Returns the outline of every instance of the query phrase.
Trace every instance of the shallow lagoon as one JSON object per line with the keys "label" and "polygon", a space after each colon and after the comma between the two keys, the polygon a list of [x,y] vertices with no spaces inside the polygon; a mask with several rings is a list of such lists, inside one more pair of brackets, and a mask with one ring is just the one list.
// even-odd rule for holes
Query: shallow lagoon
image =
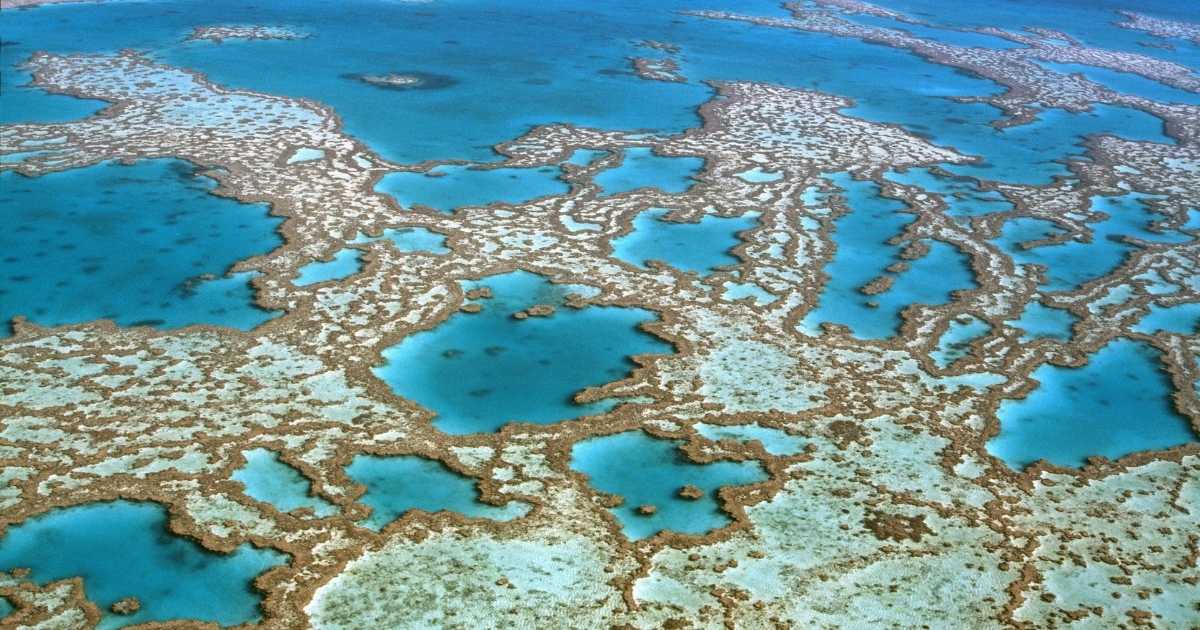
{"label": "shallow lagoon", "polygon": [[[758,483],[768,478],[756,462],[737,462],[721,461],[701,465],[691,461],[679,451],[679,442],[653,438],[639,430],[582,441],[572,448],[571,467],[589,476],[589,483],[598,490],[623,497],[622,505],[609,509],[621,523],[624,534],[630,539],[639,540],[665,530],[683,534],[700,535],[729,524],[732,519],[717,506],[716,493],[720,487]],[[677,495],[684,485],[694,485],[703,492],[699,498],[690,501]],[[638,508],[645,505],[654,506],[656,511],[650,515],[638,513]]]}
{"label": "shallow lagoon", "polygon": [[[433,424],[440,430],[453,434],[495,431],[510,420],[546,424],[602,412],[618,404],[614,399],[579,405],[571,400],[579,390],[624,378],[634,366],[628,356],[672,351],[670,345],[639,329],[637,325],[654,320],[654,315],[641,309],[590,306],[579,310],[564,306],[565,295],[585,288],[552,284],[537,274],[519,271],[462,284],[465,292],[487,286],[496,297],[471,301],[483,309],[478,313],[458,312],[432,330],[416,333],[383,352],[384,363],[373,371],[399,395],[419,403],[437,414]],[[557,310],[550,316],[519,319],[513,315],[538,304],[552,305]]]}
{"label": "shallow lagoon", "polygon": [[443,212],[450,212],[459,207],[487,205],[496,202],[516,204],[546,196],[565,194],[570,188],[559,176],[561,172],[557,167],[486,169],[471,168],[467,166],[449,165],[436,167],[427,173],[400,171],[387,174],[376,184],[375,191],[391,195],[403,208],[408,209],[418,205],[430,207]]}
{"label": "shallow lagoon", "polygon": [[494,506],[478,501],[478,492],[473,481],[451,470],[438,461],[416,456],[380,456],[358,455],[346,469],[347,475],[356,483],[366,485],[366,492],[358,501],[372,508],[371,514],[362,524],[370,529],[379,530],[408,512],[415,509],[427,512],[450,511],[472,518],[483,518],[505,521],[524,515],[529,509],[528,504],[512,501],[503,506]]}
{"label": "shallow lagoon", "polygon": [[150,325],[164,329],[194,324],[209,324],[249,329],[277,315],[254,306],[249,274],[224,276],[231,265],[242,259],[268,252],[283,243],[275,231],[282,220],[268,216],[265,204],[246,204],[209,194],[216,182],[197,175],[192,165],[175,159],[145,160],[130,166],[107,163],[27,179],[12,172],[0,172],[0,216],[8,226],[0,235],[0,316],[0,337],[9,334],[7,322],[16,315],[24,315],[37,324],[58,325],[107,318],[123,325]]}
{"label": "shallow lagoon", "polygon": [[[878,186],[872,182],[853,180],[848,174],[840,173],[829,178],[842,190],[850,211],[837,219],[832,237],[838,249],[825,270],[829,277],[815,308],[806,315],[800,326],[810,334],[818,334],[822,322],[847,325],[858,338],[880,339],[895,336],[901,322],[900,312],[910,304],[941,304],[949,301],[952,290],[973,288],[976,284],[966,256],[953,246],[939,241],[927,242],[930,251],[921,258],[908,262],[907,269],[899,273],[886,272],[887,266],[901,261],[902,246],[890,244],[888,240],[898,235],[915,216],[902,211],[906,206],[898,201],[880,197]],[[893,279],[889,290],[873,295],[864,294],[860,289],[876,278],[885,275]]]}
{"label": "shallow lagoon", "polygon": [[289,512],[303,508],[310,509],[315,517],[325,517],[336,513],[337,508],[326,500],[312,494],[311,489],[311,482],[296,469],[279,460],[275,452],[262,448],[242,452],[246,460],[246,464],[234,472],[231,478],[243,484],[245,494],[253,499],[270,504],[282,512]]}
{"label": "shallow lagoon", "polygon": [[1087,225],[1092,231],[1091,242],[1070,241],[1024,249],[1022,244],[1052,236],[1060,231],[1053,223],[1040,219],[1022,217],[1007,221],[997,242],[1018,264],[1039,264],[1047,268],[1043,285],[1048,291],[1067,291],[1114,270],[1136,246],[1123,241],[1120,237],[1129,236],[1152,243],[1177,243],[1191,240],[1191,237],[1177,232],[1152,232],[1147,229],[1151,223],[1162,220],[1164,216],[1149,211],[1142,201],[1151,197],[1138,193],[1131,193],[1118,197],[1092,196],[1091,203],[1092,209],[1104,212],[1108,218]]}
{"label": "shallow lagoon", "polygon": [[667,193],[681,193],[687,191],[695,182],[693,176],[703,168],[704,160],[696,157],[674,157],[655,155],[650,148],[631,148],[625,150],[624,158],[619,166],[606,169],[595,176],[594,181],[601,189],[601,196],[610,196],[641,188],[652,187]]}
{"label": "shallow lagoon", "polygon": [[612,241],[613,255],[622,260],[644,268],[648,260],[658,260],[678,269],[706,275],[723,265],[735,265],[740,261],[729,252],[739,244],[738,234],[757,226],[758,213],[748,213],[740,217],[728,218],[706,215],[698,223],[683,223],[664,220],[671,210],[653,207],[638,214],[633,220],[633,232]]}
{"label": "shallow lagoon", "polygon": [[999,409],[1000,434],[987,443],[987,450],[1015,469],[1021,469],[1042,458],[1058,466],[1080,467],[1088,456],[1098,455],[1114,459],[1139,451],[1168,448],[1197,440],[1188,421],[1173,408],[1170,396],[1172,387],[1160,364],[1158,351],[1139,342],[1118,338],[1088,358],[1088,363],[1080,368],[1065,368],[1046,364],[1035,370],[1032,377],[1041,383],[1024,399],[1003,401]]}
{"label": "shallow lagoon", "polygon": [[[261,596],[251,586],[256,576],[286,561],[287,556],[271,550],[260,550],[244,544],[228,555],[209,552],[190,539],[169,533],[165,510],[157,504],[121,500],[59,509],[10,527],[0,541],[0,572],[22,567],[32,569],[30,579],[40,584],[78,576],[82,578],[88,599],[96,603],[103,616],[98,627],[105,630],[133,624],[178,619],[195,619],[228,626],[257,621]],[[118,616],[108,611],[113,603],[125,597],[138,597],[142,608],[134,615]]]}

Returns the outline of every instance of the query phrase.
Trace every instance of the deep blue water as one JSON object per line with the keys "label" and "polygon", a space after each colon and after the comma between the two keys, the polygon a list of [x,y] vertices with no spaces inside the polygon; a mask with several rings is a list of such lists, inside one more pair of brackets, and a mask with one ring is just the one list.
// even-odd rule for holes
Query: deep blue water
{"label": "deep blue water", "polygon": [[346,469],[347,475],[356,483],[366,486],[366,493],[358,500],[372,509],[371,514],[362,524],[371,529],[378,530],[414,509],[427,512],[450,511],[469,517],[508,520],[521,516],[528,511],[529,505],[514,501],[500,507],[478,502],[478,493],[474,482],[452,471],[438,461],[416,456],[378,456],[358,455]]}
{"label": "deep blue water", "polygon": [[[653,438],[639,430],[582,441],[572,448],[571,467],[589,476],[589,483],[598,490],[623,497],[622,505],[608,509],[620,521],[624,534],[631,539],[643,539],[664,530],[685,534],[703,534],[727,524],[732,520],[718,506],[716,492],[720,487],[758,483],[768,478],[756,462],[719,462],[700,464],[690,461],[679,450],[679,442]],[[693,500],[679,497],[679,490],[686,485],[694,485],[702,491],[702,497]],[[638,513],[640,506],[654,506],[655,512],[650,515]]]}
{"label": "deep blue water", "polygon": [[1045,364],[1031,375],[1041,384],[1024,399],[1003,401],[999,410],[1000,434],[987,443],[988,451],[1016,470],[1041,459],[1063,467],[1080,467],[1089,456],[1098,455],[1113,459],[1139,451],[1168,448],[1197,440],[1188,421],[1175,410],[1169,396],[1172,388],[1166,374],[1161,368],[1158,351],[1145,344],[1118,338],[1091,356],[1083,368],[1066,368]]}
{"label": "deep blue water", "polygon": [[254,306],[249,274],[225,277],[231,265],[242,259],[269,252],[282,242],[275,231],[281,220],[268,216],[266,204],[245,204],[209,194],[216,182],[196,175],[193,167],[185,162],[164,159],[139,162],[129,167],[110,162],[29,179],[10,171],[0,172],[0,215],[6,226],[0,237],[0,337],[9,334],[8,321],[20,314],[41,325],[56,325],[108,318],[124,325],[149,325],[168,329],[193,324],[212,324],[249,329],[276,315]]}
{"label": "deep blue water", "polygon": [[[571,400],[579,390],[624,378],[635,365],[627,358],[632,355],[672,352],[670,345],[636,327],[655,318],[652,314],[641,309],[593,306],[577,310],[563,305],[564,297],[577,288],[552,284],[537,274],[515,272],[463,284],[464,290],[488,286],[496,297],[472,301],[482,307],[481,313],[457,313],[432,330],[419,332],[382,352],[385,363],[374,370],[397,394],[420,403],[437,414],[433,424],[446,433],[459,434],[494,431],[511,420],[545,424],[598,413],[614,406],[618,401],[608,400],[580,405]],[[514,318],[514,314],[537,304],[553,305],[557,311],[549,317]]]}
{"label": "deep blue water", "polygon": [[[260,618],[260,596],[252,587],[252,581],[263,572],[286,561],[287,556],[271,550],[259,550],[245,543],[229,555],[209,552],[190,539],[173,535],[167,528],[166,511],[158,504],[123,501],[112,501],[59,509],[8,528],[0,542],[0,571],[30,567],[32,580],[40,584],[81,576],[88,599],[96,604],[103,616],[98,628],[106,629],[141,623],[179,619],[194,619],[226,626],[252,622]],[[134,615],[118,616],[108,611],[113,603],[125,597],[138,597],[142,609]]]}

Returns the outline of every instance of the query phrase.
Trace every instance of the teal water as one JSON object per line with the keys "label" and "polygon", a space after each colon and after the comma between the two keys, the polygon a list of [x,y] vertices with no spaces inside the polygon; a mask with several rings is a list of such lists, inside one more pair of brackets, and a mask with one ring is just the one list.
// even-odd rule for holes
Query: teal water
{"label": "teal water", "polygon": [[1089,80],[1119,92],[1139,96],[1166,103],[1200,104],[1200,94],[1176,88],[1170,86],[1134,73],[1124,72],[1082,64],[1067,64],[1048,62],[1038,62],[1043,66],[1050,70],[1066,74],[1082,74]]}
{"label": "teal water", "polygon": [[0,597],[0,622],[4,619],[15,612],[15,608],[7,598]]}
{"label": "teal water", "polygon": [[[727,525],[732,519],[718,506],[716,492],[720,487],[758,483],[768,478],[756,462],[719,462],[700,464],[690,461],[679,450],[679,442],[652,438],[639,430],[577,442],[572,450],[571,467],[589,476],[589,483],[599,491],[624,497],[621,506],[609,509],[621,523],[623,533],[630,539],[640,540],[665,530],[683,534],[699,535]],[[703,490],[703,496],[696,500],[680,498],[677,493],[684,485],[693,485]],[[657,509],[653,515],[639,514],[637,510],[642,505],[652,505]]]}
{"label": "teal water", "polygon": [[935,133],[934,138],[938,143],[952,146],[968,154],[983,156],[983,163],[964,165],[944,165],[945,170],[953,173],[1000,181],[1038,185],[1050,183],[1055,176],[1071,175],[1061,159],[1084,154],[1083,140],[1086,135],[1105,133],[1131,140],[1173,144],[1174,140],[1164,135],[1163,120],[1140,110],[1110,105],[1094,104],[1091,111],[1074,113],[1059,109],[1051,109],[1039,113],[1037,121],[1001,130],[958,126],[946,126]]}
{"label": "teal water", "polygon": [[842,16],[849,21],[867,26],[895,29],[907,31],[913,36],[940,42],[956,46],[996,49],[1004,49],[1020,47],[1023,45],[995,36],[971,31],[955,30],[905,22],[901,23],[888,18],[869,15],[856,14]]}
{"label": "teal water", "polygon": [[292,281],[297,286],[306,286],[327,281],[344,279],[358,272],[361,267],[361,252],[356,249],[341,249],[329,261],[314,261],[299,268],[297,278]]}
{"label": "teal water", "polygon": [[451,251],[445,246],[446,236],[422,228],[409,228],[385,229],[378,237],[371,237],[361,233],[349,243],[354,244],[364,244],[382,240],[386,240],[392,243],[398,251],[407,253],[416,252],[423,252],[435,254],[443,254]]}
{"label": "teal water", "polygon": [[270,504],[283,513],[303,508],[311,509],[314,516],[323,517],[336,513],[337,507],[325,500],[312,494],[310,481],[302,475],[300,471],[279,460],[275,452],[262,448],[242,451],[246,461],[245,465],[234,472],[231,478],[243,484],[245,494],[255,500]]}
{"label": "teal water", "polygon": [[1106,213],[1108,218],[1088,225],[1092,232],[1091,243],[1072,241],[1026,249],[1021,244],[1048,237],[1061,231],[1050,221],[1025,217],[1007,220],[997,243],[1019,264],[1039,264],[1047,268],[1043,286],[1050,291],[1064,291],[1076,288],[1117,268],[1136,246],[1123,241],[1122,237],[1132,237],[1152,243],[1178,243],[1192,240],[1190,236],[1176,232],[1152,232],[1147,229],[1150,224],[1162,220],[1164,216],[1151,212],[1142,201],[1153,197],[1134,192],[1118,197],[1091,197],[1091,208]]}
{"label": "teal water", "polygon": [[[573,403],[573,395],[585,388],[624,378],[634,366],[628,356],[672,351],[670,345],[638,329],[640,324],[654,320],[654,315],[641,309],[591,306],[579,310],[562,305],[567,294],[584,292],[578,287],[551,284],[540,275],[520,271],[463,283],[464,291],[487,286],[496,297],[472,301],[482,307],[480,314],[458,312],[432,330],[416,333],[383,352],[384,363],[373,371],[399,395],[412,400],[435,412],[434,426],[445,433],[458,434],[494,431],[510,421],[546,424],[604,412],[619,401],[607,400],[582,405]],[[554,305],[556,312],[548,317],[514,318],[513,314],[538,304]]]}
{"label": "teal water", "polygon": [[681,193],[687,191],[696,181],[691,177],[703,169],[704,159],[692,157],[670,157],[655,155],[650,148],[630,148],[625,150],[624,159],[620,165],[602,171],[594,177],[594,181],[602,190],[602,196],[610,196],[641,188],[652,187],[667,193]]}
{"label": "teal water", "polygon": [[[81,576],[88,599],[96,604],[103,616],[98,627],[105,630],[140,623],[193,619],[228,626],[254,622],[260,618],[260,596],[251,586],[257,575],[286,562],[287,555],[244,544],[228,555],[209,552],[190,539],[177,536],[168,531],[166,511],[159,505],[120,500],[58,509],[10,527],[0,541],[0,572],[22,567],[31,569],[30,579],[40,584]],[[135,615],[117,616],[108,611],[111,604],[125,597],[138,597],[142,607]]]}
{"label": "teal water", "polygon": [[1065,368],[1046,364],[1034,371],[1033,376],[1041,384],[1024,399],[1003,401],[999,409],[1000,434],[987,443],[987,450],[1014,469],[1021,469],[1042,458],[1059,466],[1080,467],[1088,456],[1098,455],[1114,459],[1140,451],[1168,448],[1197,440],[1188,421],[1173,408],[1170,396],[1172,388],[1166,373],[1161,369],[1158,351],[1147,345],[1119,338],[1089,357],[1087,364],[1080,368]]}
{"label": "teal water", "polygon": [[893,171],[885,174],[886,178],[894,182],[918,187],[928,192],[941,195],[947,205],[946,214],[955,217],[972,217],[998,212],[1011,211],[1015,206],[996,191],[981,191],[976,180],[965,176],[949,177],[937,175],[928,168],[911,168],[902,173]]}
{"label": "teal water", "polygon": [[1005,323],[1024,330],[1022,341],[1029,341],[1040,339],[1054,339],[1062,341],[1070,341],[1072,328],[1078,318],[1067,310],[1045,306],[1041,303],[1036,301],[1028,304],[1025,309],[1017,320],[1009,320]]}
{"label": "teal water", "polygon": [[770,304],[778,298],[756,284],[752,283],[741,283],[727,282],[722,285],[723,289],[722,297],[727,300],[739,300],[747,298],[752,298],[756,304],[761,305]]}
{"label": "teal water", "polygon": [[1133,329],[1134,331],[1149,334],[1161,331],[1175,334],[1190,335],[1200,332],[1200,303],[1194,302],[1167,307],[1151,304],[1149,308],[1149,313],[1143,317]]}
{"label": "teal water", "polygon": [[938,346],[930,355],[938,367],[944,369],[968,355],[971,343],[987,334],[991,328],[985,321],[972,317],[966,317],[953,320],[938,342]]}
{"label": "teal water", "polygon": [[755,168],[736,174],[739,178],[751,183],[765,183],[777,181],[783,177],[782,173],[764,170],[760,166]]}
{"label": "teal water", "polygon": [[[825,270],[829,278],[820,295],[816,307],[805,316],[801,326],[814,335],[824,321],[848,326],[857,338],[880,339],[895,336],[901,322],[900,313],[907,306],[916,303],[935,305],[948,302],[952,291],[973,288],[975,283],[967,258],[954,246],[938,241],[927,242],[931,250],[923,258],[908,262],[908,269],[897,274],[885,271],[887,266],[900,261],[902,246],[890,244],[888,240],[898,235],[915,216],[902,211],[906,206],[901,202],[878,196],[879,188],[874,182],[853,180],[848,174],[840,173],[828,178],[844,192],[850,212],[837,219],[832,237],[837,246],[835,255]],[[875,295],[865,295],[859,289],[881,275],[891,276],[894,282],[889,290]]]}
{"label": "teal water", "polygon": [[580,149],[576,149],[566,161],[566,163],[582,167],[587,166],[603,155],[608,155],[607,151],[600,150]]}
{"label": "teal water", "polygon": [[277,315],[254,306],[249,273],[225,277],[230,266],[241,259],[268,252],[283,243],[275,231],[282,220],[268,216],[266,204],[245,204],[210,194],[216,183],[198,175],[187,162],[162,159],[142,161],[130,166],[107,163],[31,178],[0,171],[0,217],[6,225],[0,236],[0,337],[9,334],[8,320],[21,314],[42,325],[59,325],[107,318],[122,324],[174,328],[192,324],[209,324],[249,329]]}
{"label": "teal water", "polygon": [[633,219],[633,232],[612,241],[613,256],[643,268],[649,260],[662,261],[677,269],[706,275],[725,265],[737,265],[740,261],[729,251],[741,243],[737,234],[757,226],[758,213],[747,213],[740,217],[728,218],[706,215],[697,223],[682,223],[664,220],[670,209],[652,208],[639,214]]}
{"label": "teal water", "polygon": [[717,441],[728,439],[741,442],[759,441],[767,452],[773,455],[788,456],[801,453],[808,442],[804,439],[777,429],[756,424],[726,426],[702,423],[698,423],[694,427],[701,436],[707,439]]}
{"label": "teal water", "polygon": [[477,169],[464,166],[437,166],[429,174],[403,171],[388,173],[377,183],[375,190],[392,196],[406,210],[418,205],[430,207],[443,212],[450,212],[459,207],[484,205],[495,202],[515,204],[546,196],[565,194],[570,188],[559,176],[561,171],[556,167],[484,169]]}
{"label": "teal water", "polygon": [[494,506],[478,501],[478,491],[473,481],[449,469],[438,461],[416,456],[396,456],[384,457],[358,455],[346,469],[347,475],[356,483],[366,486],[366,493],[358,500],[372,509],[370,516],[362,522],[364,526],[377,531],[414,509],[427,512],[450,511],[472,518],[484,518],[504,521],[523,516],[530,506],[513,500],[504,506]]}

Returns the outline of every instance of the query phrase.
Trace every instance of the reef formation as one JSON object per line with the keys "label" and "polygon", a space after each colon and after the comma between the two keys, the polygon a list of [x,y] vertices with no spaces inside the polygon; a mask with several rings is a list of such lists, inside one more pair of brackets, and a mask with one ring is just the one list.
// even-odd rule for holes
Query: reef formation
{"label": "reef formation", "polygon": [[[852,0],[789,5],[790,18],[698,10],[680,17],[834,35],[911,51],[927,60],[992,80],[1005,89],[976,99],[1001,109],[1000,129],[1032,124],[1052,108],[1081,113],[1099,105],[1130,108],[1161,118],[1168,143],[1089,135],[1084,157],[1063,159],[1068,174],[1037,185],[976,178],[973,191],[1011,204],[1002,211],[962,216],[953,211],[965,196],[898,176],[926,170],[943,178],[984,158],[848,111],[855,103],[839,95],[748,81],[714,82],[700,125],[677,135],[544,124],[494,148],[500,158],[475,169],[558,168],[570,191],[513,203],[407,209],[375,187],[388,172],[425,172],[458,161],[394,164],[345,131],[335,111],[317,102],[229,88],[133,51],[86,55],[35,54],[25,65],[43,91],[105,101],[109,106],[82,121],[5,125],[0,132],[1,168],[31,178],[106,162],[175,158],[203,166],[218,195],[269,206],[282,225],[283,246],[237,263],[231,272],[252,272],[257,306],[282,313],[248,332],[202,324],[168,331],[99,321],[47,328],[19,316],[0,346],[0,524],[9,528],[57,509],[119,499],[165,505],[171,531],[222,553],[247,543],[288,556],[257,578],[264,628],[488,627],[500,620],[528,627],[826,627],[938,625],[945,627],[1195,627],[1200,616],[1200,448],[1194,439],[1068,466],[1042,459],[1015,468],[988,449],[1003,429],[998,410],[1038,389],[1038,369],[1079,367],[1111,344],[1131,342],[1149,350],[1171,390],[1168,411],[1193,433],[1200,432],[1200,340],[1195,329],[1147,328],[1146,315],[1200,301],[1200,228],[1194,215],[1200,187],[1200,106],[1124,93],[1041,63],[1081,64],[1139,75],[1185,92],[1200,93],[1200,79],[1187,67],[1134,53],[1087,48],[1048,31],[979,30],[1019,45],[1000,49],[957,46],[911,34],[917,18]],[[497,431],[453,435],[436,429],[434,412],[398,395],[375,373],[387,349],[453,318],[505,306],[473,283],[518,270],[586,290],[510,309],[519,326],[548,325],[573,309],[637,307],[656,316],[639,327],[674,351],[633,356],[628,370],[574,395],[574,404],[620,401],[590,415],[551,424],[508,419]],[[893,335],[865,339],[847,322],[805,320],[826,298],[840,221],[856,212],[849,188],[870,183],[909,219],[888,241],[900,254],[858,291],[876,306],[929,256],[962,256],[972,282],[947,291],[942,302],[905,304]],[[709,531],[631,536],[621,519],[666,519],[662,503],[629,503],[597,486],[573,464],[573,448],[631,433],[674,443],[688,465],[746,465],[762,472],[710,492],[694,481],[669,487],[663,501],[712,502],[723,520]],[[425,458],[477,484],[478,502],[505,518],[416,509],[379,528],[366,527],[365,489],[346,470],[360,456]],[[613,246],[649,208],[667,209],[666,222],[754,216],[727,263],[702,274],[653,260],[637,266],[613,257]],[[79,579],[37,584],[19,570],[0,575],[0,590],[20,627],[87,627],[104,617]],[[633,151],[704,161],[682,192],[644,186],[609,196],[595,181]],[[288,511],[251,497],[236,476],[255,448],[299,472],[317,504]],[[1022,261],[1022,252],[1094,241],[1126,245],[1113,268],[1077,283],[1051,283],[1055,262]],[[1137,193],[1153,221],[1131,235],[1096,236],[1110,200]],[[663,57],[632,59],[639,77],[682,83],[677,46],[652,41],[643,45]],[[362,265],[345,278],[299,284],[301,267],[354,248]],[[1018,324],[1031,305],[1070,313],[1067,338],[1031,335]],[[191,39],[300,38],[286,28],[214,26],[196,30]],[[1200,26],[1128,14],[1122,27],[1193,40]],[[384,88],[438,87],[439,76],[408,72],[353,77]],[[444,249],[405,249],[381,235],[409,229],[444,237]],[[934,360],[947,334],[961,326],[987,331],[958,341],[952,360]],[[1006,248],[1005,229],[1034,219],[1049,230]],[[148,604],[135,598],[113,603],[115,613],[132,614]],[[894,28],[853,23],[859,13],[896,21]],[[771,437],[803,442],[798,449],[773,449]],[[582,149],[598,156],[582,165],[571,160]]]}

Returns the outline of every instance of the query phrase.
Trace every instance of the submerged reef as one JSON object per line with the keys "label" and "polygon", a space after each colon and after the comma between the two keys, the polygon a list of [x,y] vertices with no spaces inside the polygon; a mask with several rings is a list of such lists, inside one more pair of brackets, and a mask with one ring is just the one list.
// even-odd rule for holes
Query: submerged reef
{"label": "submerged reef", "polygon": [[360,73],[346,74],[346,78],[357,80],[376,87],[392,90],[443,89],[453,85],[458,82],[452,77],[430,73],[415,71],[406,71],[404,72],[391,72],[374,74]]}
{"label": "submerged reef", "polygon": [[[527,130],[494,146],[494,160],[398,163],[344,128],[343,114],[318,100],[248,88],[181,67],[167,56],[121,49],[120,52],[36,53],[21,62],[33,88],[107,105],[84,119],[0,126],[0,180],[31,189],[95,172],[136,174],[177,159],[189,182],[241,218],[191,230],[221,243],[248,242],[235,260],[186,260],[199,287],[224,273],[257,316],[246,321],[208,303],[177,318],[148,323],[139,311],[167,306],[104,304],[97,317],[39,316],[39,300],[71,288],[29,293],[21,270],[71,234],[29,229],[18,253],[2,253],[1,307],[12,334],[0,335],[0,626],[87,628],[192,618],[262,628],[491,627],[1195,627],[1200,619],[1200,105],[1160,102],[1047,64],[1087,64],[1200,94],[1194,69],[1144,51],[1090,46],[1051,28],[938,27],[934,16],[846,0],[775,5],[760,12],[670,12],[681,29],[628,37],[609,59],[614,67],[653,54],[629,77],[630,100],[641,90],[711,88],[687,130],[611,129],[559,119],[528,121]],[[992,92],[931,98],[938,106],[990,112],[970,135],[879,120],[877,110],[830,90],[706,71],[707,51],[685,29],[722,28],[739,37],[808,37],[835,51],[842,42],[911,55],[936,70],[967,72]],[[347,78],[390,90],[441,90],[449,98],[471,83],[424,72],[341,73],[320,79],[347,90]],[[1186,53],[1200,26],[1143,14],[1111,14],[1110,28],[1130,37],[1172,40]],[[224,45],[182,44],[190,55],[319,44],[322,36]],[[146,570],[127,582],[112,577],[111,548],[123,541],[147,548],[133,566]],[[139,234],[139,251],[187,250],[179,235]],[[267,27],[196,26],[221,38],[262,39]],[[227,606],[195,599],[205,577],[238,597]],[[42,558],[32,542],[41,528],[71,543]],[[54,208],[25,208],[21,225],[56,227]],[[1146,133],[1104,128],[1112,121],[1148,118]],[[180,577],[178,589],[158,592],[147,577]],[[122,182],[139,199],[162,182]]]}

